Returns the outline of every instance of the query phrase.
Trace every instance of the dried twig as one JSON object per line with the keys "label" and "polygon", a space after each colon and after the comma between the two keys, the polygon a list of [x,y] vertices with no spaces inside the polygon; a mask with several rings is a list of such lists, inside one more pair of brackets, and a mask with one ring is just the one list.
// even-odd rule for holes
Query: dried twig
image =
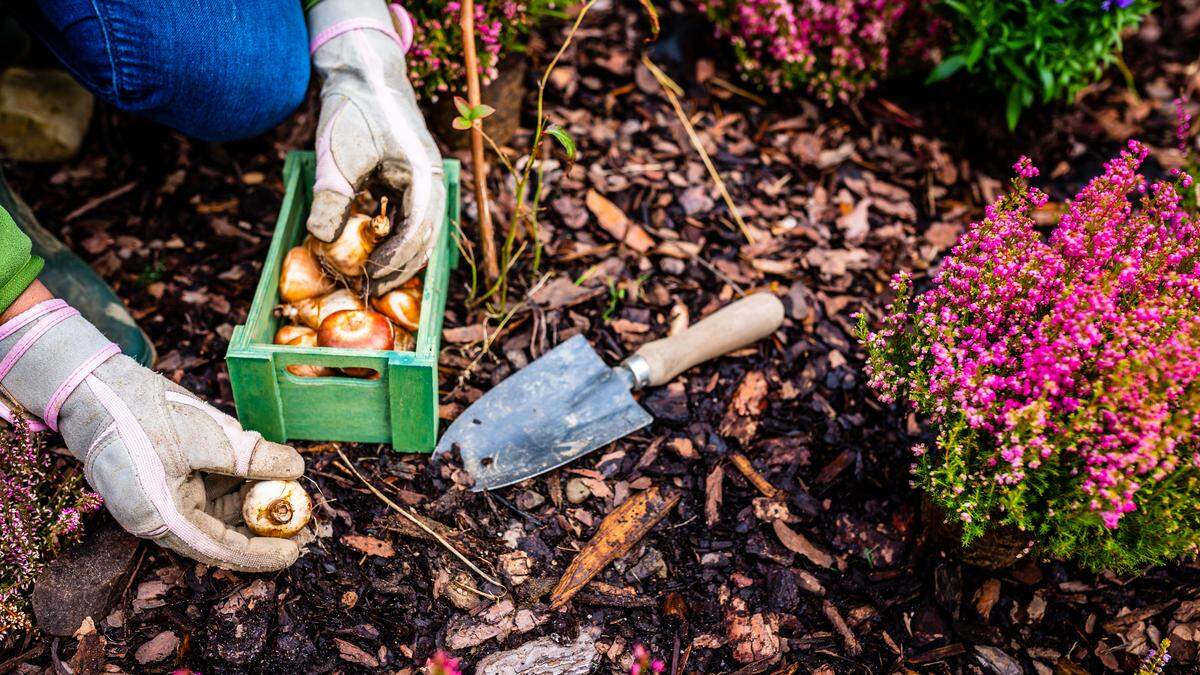
{"label": "dried twig", "polygon": [[[489,282],[495,282],[500,275],[486,182],[487,170],[484,158],[484,141],[482,127],[483,120],[476,120],[471,129],[472,171],[475,185],[480,243],[483,255],[483,270]],[[461,10],[461,21],[465,67],[467,79],[467,92],[468,104],[473,108],[481,104],[481,100],[475,40],[474,13],[474,0],[463,0]]]}
{"label": "dried twig", "polygon": [[339,447],[336,452],[354,475],[379,499],[386,505],[404,517],[431,536],[484,580],[497,586],[503,588],[503,584],[498,580],[484,572],[442,536],[429,527],[417,516],[395,503],[368,481],[362,475],[344,454]]}
{"label": "dried twig", "polygon": [[753,235],[745,223],[723,180],[703,146],[701,141],[678,99],[678,95],[682,93],[682,89],[647,57],[643,55],[642,62],[659,83],[685,130],[693,146],[700,156],[710,175],[714,181],[727,207],[742,233],[749,243],[756,243]]}
{"label": "dried twig", "polygon": [[776,498],[779,494],[780,490],[774,486],[761,475],[752,465],[749,459],[743,454],[739,452],[735,452],[730,455],[731,463],[765,496],[771,499]]}

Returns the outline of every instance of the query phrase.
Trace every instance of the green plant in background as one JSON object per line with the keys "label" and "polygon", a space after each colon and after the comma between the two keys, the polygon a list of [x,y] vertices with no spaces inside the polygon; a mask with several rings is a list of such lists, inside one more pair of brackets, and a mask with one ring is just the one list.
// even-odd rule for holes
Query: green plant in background
{"label": "green plant in background", "polygon": [[1129,76],[1120,57],[1123,33],[1136,27],[1155,5],[1149,0],[941,0],[941,7],[953,27],[953,39],[946,56],[930,75],[927,81],[936,83],[962,70],[1000,90],[1006,98],[1006,118],[1010,128],[1015,128],[1022,111],[1039,102],[1070,101],[1086,86],[1098,80],[1109,66],[1116,64]]}

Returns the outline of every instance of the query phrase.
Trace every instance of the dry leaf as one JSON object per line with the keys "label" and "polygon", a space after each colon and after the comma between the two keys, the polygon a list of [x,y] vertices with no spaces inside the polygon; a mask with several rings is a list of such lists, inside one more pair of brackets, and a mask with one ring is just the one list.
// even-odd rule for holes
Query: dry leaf
{"label": "dry leaf", "polygon": [[596,534],[584,547],[571,563],[550,595],[550,607],[556,610],[568,601],[613,560],[624,555],[654,527],[679,502],[680,494],[672,489],[663,494],[658,488],[652,488],[630,497],[603,519]]}
{"label": "dry leaf", "polygon": [[592,189],[587,192],[586,199],[586,204],[589,210],[595,215],[600,226],[618,241],[641,253],[645,253],[653,247],[655,242],[639,225],[632,223],[623,211],[612,202]]}
{"label": "dry leaf", "polygon": [[342,543],[364,554],[369,555],[387,558],[391,558],[395,555],[395,551],[393,547],[389,542],[378,539],[374,537],[363,535],[344,535],[340,538]]}

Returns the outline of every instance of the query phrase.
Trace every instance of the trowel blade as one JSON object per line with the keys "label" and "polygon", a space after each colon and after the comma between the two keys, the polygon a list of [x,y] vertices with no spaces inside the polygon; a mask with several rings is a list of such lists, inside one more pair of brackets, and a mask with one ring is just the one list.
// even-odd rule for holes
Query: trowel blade
{"label": "trowel blade", "polygon": [[631,396],[632,377],[624,367],[608,367],[584,338],[578,335],[562,343],[491,390],[460,414],[443,436],[434,452],[441,454],[458,448],[466,471],[474,478],[474,491],[501,488],[559,467],[649,424],[653,418]]}

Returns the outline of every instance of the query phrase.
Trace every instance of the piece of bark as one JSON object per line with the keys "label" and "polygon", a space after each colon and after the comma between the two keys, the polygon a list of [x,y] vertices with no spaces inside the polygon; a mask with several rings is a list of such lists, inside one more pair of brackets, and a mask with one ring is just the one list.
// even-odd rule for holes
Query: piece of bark
{"label": "piece of bark", "polygon": [[0,73],[0,147],[7,156],[20,161],[39,162],[58,162],[70,159],[78,152],[91,119],[93,108],[93,97],[67,73],[57,69],[29,69],[13,66]]}
{"label": "piece of bark", "polygon": [[790,550],[804,556],[813,563],[822,567],[831,567],[834,561],[831,555],[810,542],[806,537],[792,529],[781,520],[777,520],[772,523],[774,531],[782,544]]}
{"label": "piece of bark", "polygon": [[862,647],[853,632],[847,624],[835,605],[830,600],[824,600],[822,607],[824,613],[836,631],[841,637],[847,653],[853,657],[859,657],[862,653]]}
{"label": "piece of bark", "polygon": [[595,644],[599,630],[593,627],[581,630],[577,639],[571,644],[562,645],[548,637],[536,639],[511,650],[492,654],[479,661],[475,671],[481,675],[585,675],[591,671],[597,655]]}
{"label": "piece of bark", "polygon": [[616,240],[641,253],[645,253],[655,245],[654,240],[638,225],[632,222],[623,211],[612,202],[591,188],[587,193],[585,199],[588,209],[595,215],[600,226]]}
{"label": "piece of bark", "polygon": [[584,547],[571,563],[550,596],[550,604],[553,609],[560,608],[613,560],[625,555],[639,541],[676,505],[681,496],[674,490],[660,491],[656,486],[630,497],[603,519],[596,534]]}
{"label": "piece of bark", "polygon": [[705,516],[706,525],[711,528],[720,520],[720,509],[723,499],[723,482],[724,470],[718,463],[708,475],[705,482],[706,489]]}

